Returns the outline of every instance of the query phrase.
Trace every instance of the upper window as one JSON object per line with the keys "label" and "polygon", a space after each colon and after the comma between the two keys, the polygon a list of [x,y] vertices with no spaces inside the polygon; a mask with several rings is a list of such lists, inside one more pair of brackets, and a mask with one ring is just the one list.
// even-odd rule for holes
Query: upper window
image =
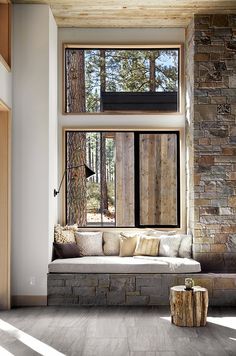
{"label": "upper window", "polygon": [[91,112],[89,113],[116,111],[143,111],[160,112],[164,111],[173,112],[179,111],[179,48],[82,48],[66,46],[65,51],[65,113],[74,113]]}

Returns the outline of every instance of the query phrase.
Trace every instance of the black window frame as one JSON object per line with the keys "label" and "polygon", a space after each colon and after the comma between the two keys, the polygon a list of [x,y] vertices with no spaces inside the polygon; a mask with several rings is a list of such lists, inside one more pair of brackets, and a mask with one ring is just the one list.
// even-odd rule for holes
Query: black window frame
{"label": "black window frame", "polygon": [[[110,131],[120,133],[134,133],[134,226],[98,226],[100,225],[92,226],[77,226],[81,228],[91,229],[96,228],[150,228],[181,228],[181,199],[180,188],[181,184],[180,169],[180,130],[141,130],[122,130],[110,129],[104,130],[95,129],[91,130],[87,129],[86,130],[74,129],[66,129],[64,133],[64,143],[65,147],[64,154],[64,169],[66,168],[67,156],[67,134],[70,132],[81,132],[85,133],[90,132],[96,132],[101,133]],[[177,190],[176,194],[177,198],[176,206],[177,210],[177,223],[172,225],[170,224],[162,225],[158,225],[140,224],[140,161],[140,152],[139,148],[140,144],[139,137],[143,134],[175,134],[177,139],[177,154],[176,159],[177,165],[176,169],[177,183]],[[65,175],[65,185],[64,189],[65,199],[65,220],[67,225],[67,175]]]}

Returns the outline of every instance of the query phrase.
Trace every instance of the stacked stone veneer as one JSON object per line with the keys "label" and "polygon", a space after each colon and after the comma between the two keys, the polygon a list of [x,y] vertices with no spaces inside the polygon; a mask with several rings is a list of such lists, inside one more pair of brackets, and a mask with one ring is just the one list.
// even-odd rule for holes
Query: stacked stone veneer
{"label": "stacked stone veneer", "polygon": [[[194,82],[194,93],[191,98],[191,90],[187,86],[187,93],[190,97],[187,101],[187,119],[189,126],[187,130],[187,143],[190,154],[189,176],[194,172],[194,181],[189,180],[188,200],[190,204],[189,209],[189,226],[192,230],[194,237],[193,255],[201,263],[203,271],[236,272],[236,120],[236,15],[197,15],[189,29],[187,47],[187,56],[190,62],[186,67],[187,77]],[[192,52],[194,52],[194,77],[190,74],[191,68]],[[190,214],[194,207],[194,217]],[[193,168],[190,164],[194,158]]]}
{"label": "stacked stone veneer", "polygon": [[196,285],[200,285],[208,289],[210,305],[227,306],[236,305],[236,274],[156,274],[48,274],[48,305],[169,305],[169,291],[171,286],[184,284],[185,277],[193,277]]}

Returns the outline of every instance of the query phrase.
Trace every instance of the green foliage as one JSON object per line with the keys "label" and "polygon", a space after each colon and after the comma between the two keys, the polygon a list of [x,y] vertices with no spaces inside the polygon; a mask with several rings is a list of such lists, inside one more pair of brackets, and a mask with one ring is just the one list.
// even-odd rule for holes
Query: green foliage
{"label": "green foliage", "polygon": [[[84,50],[85,62],[85,84],[86,90],[85,94],[86,100],[86,112],[100,112],[100,94],[102,89],[108,92],[147,92],[152,91],[151,76],[150,77],[151,65],[154,65],[155,71],[155,84],[154,82],[155,91],[178,91],[178,51],[173,49],[139,49],[135,50],[129,49],[107,49],[103,50],[95,49]],[[105,58],[103,55],[105,52]]]}

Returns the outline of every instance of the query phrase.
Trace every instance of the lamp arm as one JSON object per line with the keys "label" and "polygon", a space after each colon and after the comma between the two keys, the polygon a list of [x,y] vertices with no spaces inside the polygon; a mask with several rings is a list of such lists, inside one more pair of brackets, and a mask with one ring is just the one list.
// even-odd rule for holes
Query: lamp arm
{"label": "lamp arm", "polygon": [[58,194],[59,194],[62,184],[63,180],[64,180],[65,174],[67,170],[68,169],[66,169],[63,174],[60,184],[58,190],[55,190],[54,188],[54,197]]}

